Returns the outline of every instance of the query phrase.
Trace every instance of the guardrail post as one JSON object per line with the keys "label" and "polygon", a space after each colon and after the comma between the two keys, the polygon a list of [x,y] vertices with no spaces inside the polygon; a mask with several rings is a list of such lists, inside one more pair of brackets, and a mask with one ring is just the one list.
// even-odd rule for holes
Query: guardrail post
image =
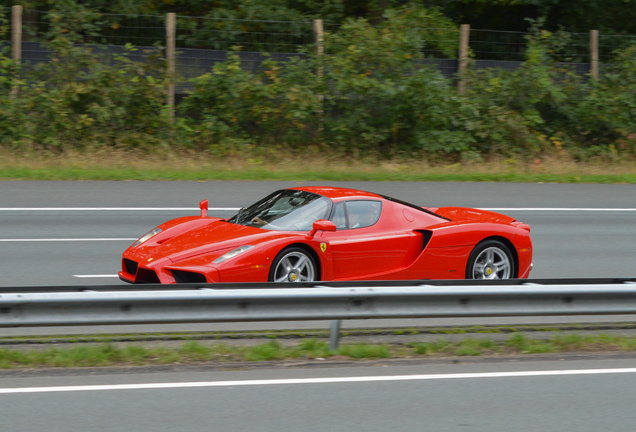
{"label": "guardrail post", "polygon": [[176,70],[175,61],[176,30],[176,13],[168,13],[166,19],[166,56],[169,78],[168,76],[167,103],[170,117],[174,118],[175,92],[174,78]]}
{"label": "guardrail post", "polygon": [[333,351],[337,350],[339,347],[341,320],[332,320],[330,330],[330,344],[329,348]]}
{"label": "guardrail post", "polygon": [[[22,20],[23,6],[19,5],[13,5],[12,8],[12,30],[11,34],[12,48],[12,56],[15,63],[19,65],[21,62],[22,34]],[[17,95],[19,90],[18,84],[15,84],[11,92],[11,95]],[[15,79],[19,79],[16,76]]]}
{"label": "guardrail post", "polygon": [[458,75],[460,76],[460,80],[458,84],[458,94],[463,94],[465,90],[466,84],[465,79],[461,77],[463,73],[467,67],[468,61],[469,36],[470,30],[470,24],[462,24],[460,28],[459,61],[458,68]]}
{"label": "guardrail post", "polygon": [[591,61],[590,68],[590,72],[593,79],[598,79],[599,77],[599,30],[590,30],[590,55]]}

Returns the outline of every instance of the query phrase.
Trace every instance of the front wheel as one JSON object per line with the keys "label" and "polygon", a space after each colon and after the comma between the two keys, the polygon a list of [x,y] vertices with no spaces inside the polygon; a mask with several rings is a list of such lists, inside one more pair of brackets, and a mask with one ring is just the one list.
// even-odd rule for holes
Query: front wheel
{"label": "front wheel", "polygon": [[269,275],[269,282],[304,282],[315,281],[317,278],[317,267],[314,258],[307,252],[303,249],[298,247],[292,247],[283,250],[274,260]]}
{"label": "front wheel", "polygon": [[508,247],[501,242],[496,240],[487,240],[477,245],[470,255],[468,261],[466,272],[466,279],[508,279],[513,278],[515,273],[514,262],[512,255]]}

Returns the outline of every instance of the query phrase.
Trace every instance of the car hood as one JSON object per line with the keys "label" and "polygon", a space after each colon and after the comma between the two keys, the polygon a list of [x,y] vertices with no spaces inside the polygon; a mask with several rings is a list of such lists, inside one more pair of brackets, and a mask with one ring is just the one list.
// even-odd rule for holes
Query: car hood
{"label": "car hood", "polygon": [[168,239],[157,246],[143,251],[148,256],[152,255],[155,259],[164,257],[170,259],[173,263],[199,255],[218,251],[220,255],[235,248],[245,245],[255,245],[274,238],[300,235],[301,233],[264,230],[264,229],[239,225],[227,222],[223,220],[219,220],[206,225],[202,226]]}

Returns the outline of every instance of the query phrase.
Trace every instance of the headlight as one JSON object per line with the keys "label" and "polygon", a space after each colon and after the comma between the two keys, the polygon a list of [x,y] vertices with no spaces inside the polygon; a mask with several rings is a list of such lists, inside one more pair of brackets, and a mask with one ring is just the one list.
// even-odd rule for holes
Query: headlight
{"label": "headlight", "polygon": [[255,246],[249,245],[245,245],[247,246],[242,246],[224,254],[213,261],[213,263],[220,263],[224,261],[232,258],[254,247]]}
{"label": "headlight", "polygon": [[155,228],[137,240],[132,246],[132,247],[136,247],[145,242],[154,236],[162,231],[160,228]]}

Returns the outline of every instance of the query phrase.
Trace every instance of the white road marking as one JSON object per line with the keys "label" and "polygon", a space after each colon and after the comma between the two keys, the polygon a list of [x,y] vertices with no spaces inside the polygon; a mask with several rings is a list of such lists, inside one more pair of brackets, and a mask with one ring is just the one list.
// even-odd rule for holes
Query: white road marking
{"label": "white road marking", "polygon": [[75,242],[104,241],[136,241],[138,238],[45,238],[43,239],[0,239],[0,242]]}
{"label": "white road marking", "polygon": [[254,386],[280,385],[309,384],[351,383],[432,380],[497,378],[584,375],[636,373],[636,368],[619,368],[614,369],[559,370],[476,373],[440,374],[416,375],[378,376],[344,377],[289,379],[195,382],[104,385],[42,387],[0,388],[0,394],[90,391],[163,389],[184,388],[219,387]]}
{"label": "white road marking", "polygon": [[481,210],[494,211],[559,211],[566,211],[589,212],[632,212],[636,211],[636,208],[481,208]]}
{"label": "white road marking", "polygon": [[110,274],[106,274],[108,275],[73,275],[73,277],[80,278],[116,278],[120,277],[116,274],[114,275]]}
{"label": "white road marking", "polygon": [[[128,207],[88,207],[82,208],[78,207],[72,208],[0,208],[0,211],[30,211],[34,212],[39,211],[199,211],[199,208],[185,208],[179,207],[172,208],[150,207],[147,208],[143,207],[136,208]],[[518,208],[479,208],[477,209],[492,211],[569,211],[584,212],[636,212],[636,208]],[[217,208],[209,208],[208,212],[219,211],[237,211],[241,208],[233,208],[219,207]]]}
{"label": "white road marking", "polygon": [[[151,207],[146,208],[144,207],[135,208],[127,207],[71,207],[67,208],[61,207],[63,208],[0,208],[0,211],[75,211],[200,211],[199,208],[190,207],[186,208],[182,207],[169,208]],[[241,208],[209,208],[208,211],[237,211]]]}

